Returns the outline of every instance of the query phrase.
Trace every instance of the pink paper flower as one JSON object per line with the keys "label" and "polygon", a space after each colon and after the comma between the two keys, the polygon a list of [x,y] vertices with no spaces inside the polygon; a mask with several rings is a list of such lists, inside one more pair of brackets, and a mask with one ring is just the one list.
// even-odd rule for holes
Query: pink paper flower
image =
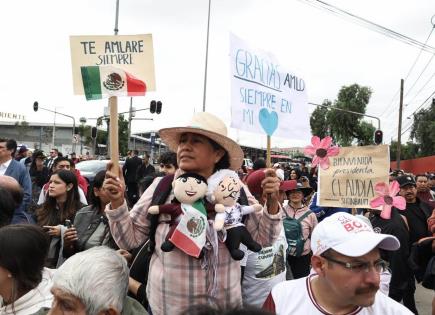
{"label": "pink paper flower", "polygon": [[393,206],[398,209],[403,210],[406,208],[406,202],[405,198],[401,196],[396,196],[400,189],[399,183],[396,181],[392,181],[389,186],[383,182],[377,183],[375,186],[375,191],[378,196],[371,200],[370,203],[371,208],[376,208],[382,205],[382,211],[380,216],[385,219],[391,219],[391,209]]}
{"label": "pink paper flower", "polygon": [[304,152],[306,155],[313,156],[312,165],[313,167],[319,164],[321,168],[325,170],[329,168],[329,157],[337,155],[339,152],[339,147],[335,146],[331,147],[332,139],[329,135],[321,140],[318,136],[313,136],[311,140],[312,145],[305,146]]}

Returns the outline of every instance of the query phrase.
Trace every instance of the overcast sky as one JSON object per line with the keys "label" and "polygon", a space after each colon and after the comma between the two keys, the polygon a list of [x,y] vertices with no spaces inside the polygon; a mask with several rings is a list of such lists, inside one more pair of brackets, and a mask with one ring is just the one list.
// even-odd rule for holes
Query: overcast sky
{"label": "overcast sky", "polygon": [[[383,35],[297,0],[212,0],[211,11],[207,97],[206,109],[224,119],[229,127],[230,116],[229,31],[253,45],[274,54],[283,66],[305,77],[309,102],[320,103],[326,98],[334,100],[341,86],[355,83],[369,87],[374,91],[367,110],[368,115],[380,116],[386,142],[397,135],[400,78],[404,79],[419,53],[419,49]],[[73,96],[69,35],[113,35],[116,0],[83,0],[65,1],[43,0],[3,1],[0,12],[0,25],[2,32],[0,55],[3,73],[0,88],[1,110],[25,115],[28,122],[53,122],[53,114],[41,111],[35,114],[31,106],[36,99],[42,106],[75,116],[77,121],[81,117],[94,117],[102,115],[108,100],[86,102],[84,96]],[[154,121],[137,120],[132,122],[133,132],[178,125],[190,118],[194,112],[202,109],[208,0],[120,0],[119,35],[152,33],[157,90],[134,100],[135,108],[147,108],[151,99],[163,101],[163,113],[159,116],[141,112],[137,117],[154,117]],[[406,1],[402,0],[326,0],[331,4],[424,43],[432,29],[431,18],[435,13],[435,0]],[[408,127],[410,120],[406,119],[434,90],[435,62],[430,63],[413,88],[408,91],[433,55],[423,52],[405,84],[404,128]],[[265,147],[267,139],[254,134],[232,130],[231,136],[242,144]],[[272,137],[272,146],[304,146],[310,139],[290,140]],[[119,112],[128,110],[129,98],[119,98]],[[71,123],[70,119],[58,116],[57,123]],[[428,45],[435,46],[435,33],[428,40]]]}

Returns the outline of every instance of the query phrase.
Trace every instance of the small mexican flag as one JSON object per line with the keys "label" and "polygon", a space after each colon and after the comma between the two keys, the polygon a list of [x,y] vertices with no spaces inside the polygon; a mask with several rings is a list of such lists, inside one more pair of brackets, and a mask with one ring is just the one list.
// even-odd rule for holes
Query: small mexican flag
{"label": "small mexican flag", "polygon": [[175,246],[187,254],[197,258],[199,257],[202,249],[205,245],[206,241],[206,231],[208,223],[206,210],[202,201],[196,201],[193,205],[181,204],[183,214],[170,240]]}
{"label": "small mexican flag", "polygon": [[146,91],[146,86],[144,82],[136,78],[132,75],[121,69],[109,66],[82,66],[81,69],[82,78],[85,95],[87,100],[95,100],[105,98],[112,96],[144,96]]}

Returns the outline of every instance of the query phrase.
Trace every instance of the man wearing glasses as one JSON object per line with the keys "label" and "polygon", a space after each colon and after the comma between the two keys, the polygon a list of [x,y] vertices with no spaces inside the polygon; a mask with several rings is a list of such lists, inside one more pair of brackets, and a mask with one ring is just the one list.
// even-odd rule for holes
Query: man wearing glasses
{"label": "man wearing glasses", "polygon": [[347,213],[335,213],[318,224],[313,231],[311,241],[311,247],[313,254],[311,261],[313,273],[307,277],[283,282],[276,285],[272,290],[263,306],[263,308],[281,315],[290,314],[353,314],[363,315],[370,314],[394,315],[403,314],[414,314],[405,307],[379,291],[380,275],[389,265],[381,258],[379,250],[397,250],[400,246],[398,239],[391,235],[375,233],[371,227],[363,221]]}

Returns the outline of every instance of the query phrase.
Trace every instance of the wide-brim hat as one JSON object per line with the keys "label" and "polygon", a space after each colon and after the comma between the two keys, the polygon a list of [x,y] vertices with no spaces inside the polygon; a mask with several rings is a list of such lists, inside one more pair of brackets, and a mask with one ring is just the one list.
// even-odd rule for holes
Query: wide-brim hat
{"label": "wide-brim hat", "polygon": [[180,136],[185,133],[192,133],[204,136],[219,144],[229,155],[230,169],[237,170],[241,167],[244,158],[244,154],[240,146],[234,141],[227,136],[227,128],[223,121],[217,117],[207,112],[199,112],[194,115],[190,123],[184,127],[180,127],[164,128],[159,131],[159,135],[162,140],[172,151],[177,152]]}
{"label": "wide-brim hat", "polygon": [[314,190],[310,187],[303,187],[303,185],[296,180],[289,180],[281,182],[280,189],[280,190],[285,192],[288,193],[292,191],[301,191],[303,194],[305,198],[307,196]]}

